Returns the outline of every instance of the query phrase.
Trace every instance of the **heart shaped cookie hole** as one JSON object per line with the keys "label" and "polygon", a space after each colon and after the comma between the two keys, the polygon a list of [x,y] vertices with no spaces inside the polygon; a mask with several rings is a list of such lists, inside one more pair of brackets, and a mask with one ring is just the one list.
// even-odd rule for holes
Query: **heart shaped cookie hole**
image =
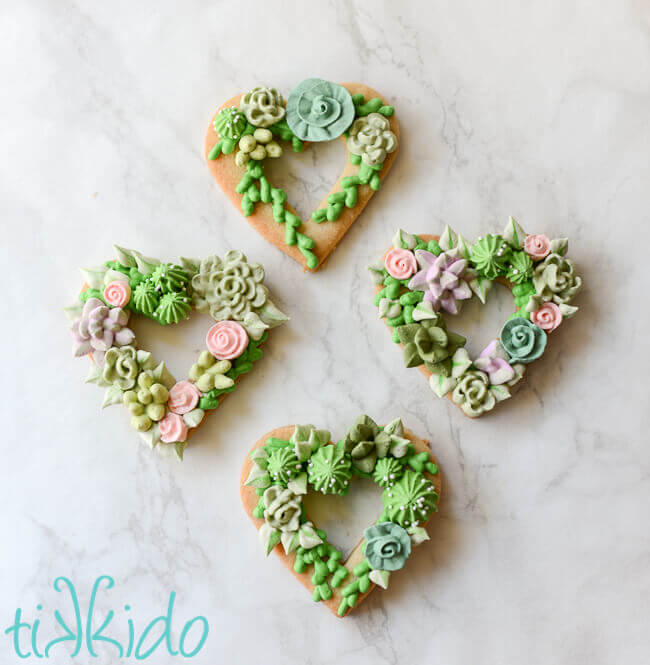
{"label": "heart shaped cookie hole", "polygon": [[[358,83],[337,84],[317,79],[306,79],[290,93],[287,101],[273,88],[259,87],[234,97],[223,104],[212,119],[205,140],[206,161],[214,177],[229,198],[260,234],[311,272],[322,266],[376,191],[392,166],[399,145],[399,126],[392,107],[373,89]],[[310,142],[338,140],[344,141],[348,158],[339,177],[318,207],[307,219],[302,220],[288,201],[286,192],[269,181],[265,169],[267,161],[282,157],[283,151],[301,152]]]}
{"label": "heart shaped cookie hole", "polygon": [[[376,288],[374,303],[378,309],[378,314],[392,330],[393,341],[401,346],[405,367],[420,367],[437,397],[449,397],[468,417],[475,418],[491,411],[496,404],[511,397],[511,389],[522,380],[527,365],[541,357],[546,347],[548,335],[579,309],[570,304],[583,285],[572,261],[566,257],[569,241],[565,238],[550,239],[542,234],[527,235],[513,218],[509,218],[502,234],[482,236],[472,245],[446,225],[441,236],[409,234],[399,229],[393,239],[393,245],[376,265],[369,266]],[[465,348],[466,339],[448,329],[449,318],[458,313],[463,302],[475,297],[485,305],[488,292],[495,282],[506,286],[513,294],[515,311],[502,326],[499,336],[491,342],[473,360]]]}
{"label": "heart shaped cookie hole", "polygon": [[[258,530],[263,550],[267,555],[274,550],[294,576],[311,592],[314,601],[323,603],[334,613],[341,617],[360,604],[377,585],[387,589],[390,574],[404,567],[413,547],[429,539],[424,527],[437,509],[441,488],[440,472],[426,442],[405,429],[399,418],[381,428],[369,416],[360,416],[344,437],[334,444],[328,431],[315,429],[313,425],[281,427],[265,434],[255,445],[243,465],[241,477],[241,497],[244,508]],[[363,538],[347,558],[329,541],[325,532],[311,521],[304,508],[303,497],[310,491],[337,495],[344,502],[353,480],[359,476],[372,479],[383,490],[376,523],[364,530]]]}
{"label": "heart shaped cookie hole", "polygon": [[[241,376],[251,371],[254,363],[262,357],[261,347],[268,337],[268,330],[284,323],[288,319],[273,303],[264,284],[264,270],[260,264],[249,262],[241,251],[231,250],[221,258],[215,255],[199,260],[181,258],[177,265],[145,257],[138,251],[115,247],[117,258],[98,267],[81,270],[86,281],[79,296],[78,302],[65,310],[72,322],[74,356],[88,355],[92,362],[87,381],[106,389],[102,407],[123,403],[130,413],[132,426],[150,447],[182,459],[188,439],[204,420],[205,415],[218,407],[228,394],[234,390]],[[208,313],[212,319],[205,336],[206,348],[190,367],[188,379],[176,382],[164,362],[155,361],[151,352],[139,347],[128,321],[131,315],[145,317],[162,326],[176,325],[188,318],[192,310]]]}

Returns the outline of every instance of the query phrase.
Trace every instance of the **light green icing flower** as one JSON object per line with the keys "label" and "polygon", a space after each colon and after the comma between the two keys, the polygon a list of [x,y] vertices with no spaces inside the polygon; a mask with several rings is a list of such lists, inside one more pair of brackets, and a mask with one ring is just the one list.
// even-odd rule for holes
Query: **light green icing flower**
{"label": "light green icing flower", "polygon": [[490,280],[494,279],[500,275],[505,274],[510,254],[510,247],[501,236],[488,234],[484,238],[480,238],[470,250],[471,260],[480,275]]}
{"label": "light green icing flower", "polygon": [[459,379],[457,384],[452,393],[452,398],[453,402],[459,405],[465,414],[471,417],[475,417],[493,409],[497,401],[496,397],[489,388],[489,379],[486,373],[479,370],[467,370]]}
{"label": "light green icing flower", "polygon": [[229,107],[221,110],[216,116],[214,120],[214,128],[220,137],[234,141],[238,140],[242,135],[247,125],[246,118],[235,107]]}
{"label": "light green icing flower", "polygon": [[131,304],[135,310],[147,316],[151,317],[159,304],[160,293],[150,281],[141,281],[135,288],[132,294]]}
{"label": "light green icing flower", "polygon": [[346,493],[349,488],[349,482],[352,475],[351,464],[343,449],[333,445],[323,445],[311,457],[307,466],[309,481],[316,490],[323,493],[340,494]]}
{"label": "light green icing flower", "polygon": [[231,369],[231,363],[227,360],[222,360],[218,361],[209,351],[205,350],[199,356],[198,360],[190,367],[189,377],[195,382],[196,386],[202,393],[206,393],[214,389],[226,389],[231,387],[235,384],[233,379],[224,375]]}
{"label": "light green icing flower", "polygon": [[382,522],[367,528],[364,532],[364,538],[365,542],[364,553],[372,569],[391,572],[402,569],[411,552],[411,538],[407,531],[400,525],[392,522]]}
{"label": "light green icing flower", "polygon": [[[289,319],[268,299],[268,290],[263,283],[265,275],[263,267],[257,263],[248,263],[242,251],[232,250],[225,254],[223,260],[216,256],[207,257],[201,261],[198,272],[192,277],[193,301],[195,308],[201,312],[207,312],[218,321],[229,319],[243,322],[244,326],[250,334],[249,325],[253,326],[261,320],[265,327],[276,327]],[[258,330],[261,336],[264,330]]]}
{"label": "light green icing flower", "polygon": [[510,264],[506,276],[507,279],[516,284],[520,284],[530,279],[533,272],[533,262],[526,252],[522,251],[513,251],[510,257]]}
{"label": "light green icing flower", "polygon": [[382,495],[384,510],[380,519],[387,519],[404,527],[417,526],[421,522],[426,521],[436,509],[438,496],[433,485],[423,474],[409,470],[407,470],[401,479],[392,486],[385,489]]}
{"label": "light green icing flower", "polygon": [[274,449],[268,454],[266,469],[273,481],[285,485],[302,472],[301,465],[292,448],[285,445],[285,447]]}
{"label": "light green icing flower", "polygon": [[392,457],[384,457],[384,458],[377,460],[373,474],[373,481],[382,487],[388,487],[390,486],[400,479],[404,471],[403,465],[396,459]]}
{"label": "light green icing flower", "polygon": [[274,88],[270,88],[263,86],[257,86],[242,96],[240,103],[240,109],[244,114],[249,123],[256,127],[266,128],[281,120],[285,115],[284,101],[282,95]]}
{"label": "light green icing flower", "polygon": [[572,261],[556,253],[551,253],[539,264],[535,268],[533,275],[533,281],[537,294],[545,301],[552,301],[559,305],[569,303],[579,291],[582,285],[581,277],[575,274],[575,267]]}
{"label": "light green icing flower", "polygon": [[137,382],[137,390],[128,390],[122,395],[123,404],[127,406],[132,416],[131,426],[138,431],[147,431],[152,427],[153,423],[162,420],[166,413],[169,394],[167,388],[161,383],[156,382],[151,370],[145,370],[138,375]]}
{"label": "light green icing flower", "polygon": [[191,307],[189,295],[182,293],[172,292],[164,294],[161,298],[158,306],[154,312],[154,316],[157,321],[163,325],[168,325],[188,318]]}
{"label": "light green icing flower", "polygon": [[353,121],[355,113],[355,107],[351,96],[347,89],[337,84],[319,79],[311,78],[303,81],[291,91],[287,101],[286,115],[287,123],[295,135],[301,140],[316,141],[328,141],[336,138],[349,128]]}
{"label": "light green icing flower", "polygon": [[281,532],[292,532],[297,530],[300,524],[301,506],[302,502],[301,497],[290,490],[276,485],[274,485],[265,490],[263,497],[264,505],[264,518],[268,526]]}
{"label": "light green icing flower", "polygon": [[347,146],[350,153],[360,156],[365,164],[372,167],[380,166],[385,161],[387,154],[397,150],[397,139],[395,135],[390,129],[390,121],[382,115],[377,113],[372,113],[365,117],[357,118],[350,129],[347,141]]}
{"label": "light green icing flower", "polygon": [[451,371],[451,358],[458,348],[462,347],[466,342],[465,338],[457,334],[446,330],[444,319],[440,314],[434,318],[425,319],[417,323],[409,324],[397,327],[396,329],[399,340],[404,346],[403,356],[406,367],[414,367],[424,364],[428,370],[434,373],[448,376]]}
{"label": "light green icing flower", "polygon": [[154,269],[149,278],[155,287],[164,294],[170,292],[177,292],[186,290],[189,280],[189,274],[181,267],[173,264],[165,263],[161,263]]}
{"label": "light green icing flower", "polygon": [[122,390],[128,390],[135,386],[137,378],[141,371],[155,368],[155,363],[150,353],[145,351],[138,351],[131,345],[120,347],[112,347],[106,351],[102,373],[102,377],[105,385],[115,385]]}
{"label": "light green icing flower", "polygon": [[350,454],[353,466],[360,472],[368,474],[373,472],[377,459],[385,458],[389,451],[392,437],[387,433],[382,431],[372,419],[366,415],[362,415],[357,420],[355,424],[348,432],[342,442],[345,452]]}
{"label": "light green icing flower", "polygon": [[500,336],[501,342],[511,361],[522,363],[529,363],[541,357],[545,349],[547,341],[547,336],[544,330],[543,330],[526,318],[521,317],[517,317],[508,320],[502,328]]}

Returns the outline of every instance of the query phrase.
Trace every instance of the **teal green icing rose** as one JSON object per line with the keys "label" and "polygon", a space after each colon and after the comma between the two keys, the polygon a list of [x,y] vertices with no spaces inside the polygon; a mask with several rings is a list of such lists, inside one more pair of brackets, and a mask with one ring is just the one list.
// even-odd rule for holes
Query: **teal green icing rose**
{"label": "teal green icing rose", "polygon": [[411,537],[401,525],[390,522],[383,522],[369,527],[364,531],[365,547],[365,555],[371,567],[376,570],[394,571],[402,569],[411,552]]}
{"label": "teal green icing rose", "polygon": [[349,128],[355,117],[355,108],[351,95],[344,87],[334,83],[314,78],[303,81],[291,91],[287,101],[286,114],[287,123],[295,135],[300,139],[314,142],[332,140],[338,137]]}
{"label": "teal green icing rose", "polygon": [[517,317],[507,321],[502,328],[500,336],[501,342],[509,357],[511,362],[529,363],[541,357],[546,347],[547,337],[546,333],[540,328],[529,320],[521,317]]}
{"label": "teal green icing rose", "polygon": [[575,268],[573,262],[557,253],[551,253],[541,263],[536,266],[533,275],[533,281],[537,294],[545,301],[552,301],[559,305],[569,303],[582,287],[582,278],[575,274]]}
{"label": "teal green icing rose", "polygon": [[395,151],[397,147],[397,138],[390,128],[390,121],[382,115],[377,113],[372,113],[365,117],[357,118],[350,129],[347,141],[348,150],[353,154],[361,157],[363,162],[369,166],[374,167],[380,166],[385,161],[387,154]]}
{"label": "teal green icing rose", "polygon": [[240,101],[240,109],[244,114],[249,123],[256,127],[266,128],[281,120],[285,115],[284,101],[282,95],[274,88],[269,88],[265,86],[258,86],[243,95]]}

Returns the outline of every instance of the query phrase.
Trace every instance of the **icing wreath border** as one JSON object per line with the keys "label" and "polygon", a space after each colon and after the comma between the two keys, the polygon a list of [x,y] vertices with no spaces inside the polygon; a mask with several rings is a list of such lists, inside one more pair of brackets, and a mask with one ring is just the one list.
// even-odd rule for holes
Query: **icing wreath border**
{"label": "icing wreath border", "polygon": [[[268,330],[287,321],[287,317],[273,304],[264,285],[264,269],[260,264],[249,262],[241,251],[231,250],[222,258],[213,255],[201,260],[181,258],[177,265],[146,257],[139,252],[115,246],[117,258],[98,267],[81,270],[86,282],[77,303],[65,309],[72,322],[73,354],[78,357],[89,355],[93,362],[86,382],[106,388],[102,407],[122,403],[131,413],[131,425],[149,446],[164,452],[172,452],[182,461],[188,436],[203,420],[206,412],[216,409],[226,394],[234,390],[239,377],[252,369],[254,363],[262,357],[261,346],[268,336]],[[163,362],[157,363],[148,351],[138,348],[134,333],[128,326],[130,314],[143,315],[162,325],[172,325],[188,318],[192,309],[209,314],[215,321],[206,334],[206,348],[191,367],[188,380],[176,381]]]}
{"label": "icing wreath border", "polygon": [[[281,544],[285,554],[295,553],[294,571],[299,574],[312,569],[313,598],[316,602],[332,598],[334,588],[340,587],[350,574],[354,579],[341,588],[341,600],[337,614],[343,616],[356,605],[360,595],[369,591],[372,583],[387,589],[391,573],[404,567],[412,547],[430,539],[423,525],[437,509],[438,494],[430,478],[440,472],[428,451],[417,453],[405,433],[401,419],[396,419],[383,428],[367,415],[362,415],[337,444],[330,443],[330,431],[316,429],[313,425],[297,425],[288,441],[272,437],[251,452],[252,467],[244,485],[255,489],[259,499],[252,515],[264,521],[259,530],[259,537],[266,555]],[[362,550],[365,558],[350,571],[341,563],[342,553],[327,541],[326,533],[307,520],[302,499],[310,490],[328,494],[346,495],[355,476],[370,478],[383,489],[382,500],[383,510],[376,523],[365,530]]]}
{"label": "icing wreath border", "polygon": [[283,149],[278,141],[289,143],[294,152],[302,152],[305,142],[332,141],[344,134],[351,164],[360,166],[357,173],[341,180],[341,191],[330,193],[327,207],[313,211],[311,218],[315,223],[336,222],[344,208],[355,208],[359,187],[365,185],[376,191],[382,186],[379,174],[387,155],[396,150],[398,142],[387,119],[394,114],[394,109],[378,97],[366,100],[362,94],[351,94],[345,87],[332,82],[311,78],[303,81],[291,91],[286,102],[276,88],[258,86],[241,96],[239,107],[223,107],[214,118],[213,125],[218,140],[208,154],[208,160],[216,160],[220,155],[235,153],[235,162],[244,172],[234,191],[241,195],[241,211],[246,218],[252,215],[258,203],[271,204],[274,222],[285,225],[285,245],[298,247],[309,269],[316,269],[319,263],[313,251],[316,242],[300,230],[303,220],[286,208],[287,194],[283,189],[273,187],[265,176],[264,159],[281,157]]}
{"label": "icing wreath border", "polygon": [[[393,341],[403,345],[403,357],[406,367],[424,367],[430,372],[429,385],[438,397],[448,396],[470,417],[478,417],[493,409],[495,405],[511,396],[511,390],[524,376],[526,365],[541,357],[546,347],[548,335],[579,309],[570,304],[582,286],[582,278],[576,274],[574,263],[566,256],[569,242],[566,238],[550,239],[542,234],[528,235],[511,216],[502,234],[481,236],[472,246],[447,225],[439,239],[426,239],[399,229],[393,238],[393,246],[378,263],[368,267],[378,289],[374,301],[379,315],[392,330]],[[447,329],[443,314],[456,315],[464,301],[476,295],[485,305],[487,293],[495,281],[505,284],[513,293],[516,310],[503,325],[499,338],[493,341],[473,360],[464,347],[467,339]]]}

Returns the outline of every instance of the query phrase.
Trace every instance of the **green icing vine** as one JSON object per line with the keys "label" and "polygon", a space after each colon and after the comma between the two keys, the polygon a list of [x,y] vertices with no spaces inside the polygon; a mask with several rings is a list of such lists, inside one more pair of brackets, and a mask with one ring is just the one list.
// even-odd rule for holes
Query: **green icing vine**
{"label": "green icing vine", "polygon": [[387,117],[391,117],[394,113],[394,107],[388,105],[384,105],[383,101],[379,98],[375,98],[371,99],[366,102],[363,94],[358,93],[351,96],[355,107],[355,115],[358,117],[363,117],[368,115],[371,113],[379,113]]}

